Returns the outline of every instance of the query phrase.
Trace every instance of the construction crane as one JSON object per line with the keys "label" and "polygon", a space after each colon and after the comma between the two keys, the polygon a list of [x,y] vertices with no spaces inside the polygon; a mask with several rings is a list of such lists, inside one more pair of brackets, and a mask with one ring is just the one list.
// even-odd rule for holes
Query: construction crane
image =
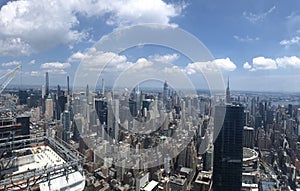
{"label": "construction crane", "polygon": [[14,79],[16,75],[20,70],[22,66],[22,64],[19,64],[16,68],[11,71],[0,77],[0,80],[6,78],[7,76],[7,78],[0,86],[0,95],[2,92],[10,82]]}

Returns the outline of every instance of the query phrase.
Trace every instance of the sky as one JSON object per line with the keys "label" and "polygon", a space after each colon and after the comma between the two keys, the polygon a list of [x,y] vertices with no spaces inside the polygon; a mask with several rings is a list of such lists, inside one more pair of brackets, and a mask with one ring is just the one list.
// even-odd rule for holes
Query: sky
{"label": "sky", "polygon": [[[277,0],[230,0],[226,1],[206,0],[95,0],[32,0],[6,1],[0,0],[0,75],[7,73],[21,63],[23,67],[21,71],[11,83],[21,86],[32,85],[44,85],[45,71],[49,72],[51,86],[61,85],[66,87],[66,78],[68,74],[73,84],[78,76],[85,78],[94,77],[90,72],[98,73],[106,81],[107,85],[113,85],[116,79],[124,80],[139,73],[148,74],[153,74],[157,71],[156,75],[162,80],[171,73],[184,76],[190,79],[197,88],[204,88],[206,83],[201,73],[211,64],[218,66],[225,83],[229,76],[231,89],[235,90],[300,92],[300,77],[300,1],[294,0],[281,1]],[[211,60],[194,60],[177,50],[157,45],[139,45],[117,52],[107,51],[95,48],[95,44],[115,32],[128,28],[150,23],[161,27],[162,32],[165,25],[175,30],[182,30],[201,41],[208,52],[212,56]],[[82,76],[79,70],[83,66],[89,69],[84,71]],[[184,37],[173,40],[184,44]],[[149,38],[149,34],[145,31],[142,35]],[[104,61],[110,63],[103,68]],[[132,35],[126,38],[136,38]]]}

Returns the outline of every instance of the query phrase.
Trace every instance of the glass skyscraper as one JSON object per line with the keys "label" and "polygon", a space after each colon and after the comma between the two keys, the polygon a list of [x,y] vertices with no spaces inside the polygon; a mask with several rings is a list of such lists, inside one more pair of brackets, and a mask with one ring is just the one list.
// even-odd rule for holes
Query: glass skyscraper
{"label": "glass skyscraper", "polygon": [[[216,138],[214,144],[214,150],[213,173],[213,191],[221,191],[240,191],[242,184],[242,175],[243,143],[242,139],[243,139],[244,112],[244,107],[240,105],[228,104],[220,106],[216,106],[215,113],[215,131],[214,137]],[[216,131],[216,129],[220,129],[220,131]]]}

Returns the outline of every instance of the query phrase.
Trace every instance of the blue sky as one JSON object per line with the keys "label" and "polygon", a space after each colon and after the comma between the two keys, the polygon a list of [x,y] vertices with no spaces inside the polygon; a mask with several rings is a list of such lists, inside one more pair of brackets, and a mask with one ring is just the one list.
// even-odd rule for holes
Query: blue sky
{"label": "blue sky", "polygon": [[[0,1],[0,75],[16,67],[17,63],[23,63],[22,71],[12,83],[17,84],[28,84],[43,85],[45,71],[50,72],[50,85],[55,86],[59,84],[65,87],[67,74],[73,80],[81,59],[88,59],[92,63],[91,54],[93,45],[105,35],[122,28],[139,24],[152,23],[167,25],[187,31],[203,42],[214,58],[213,62],[217,63],[223,73],[224,79],[230,76],[232,89],[243,90],[300,91],[298,83],[300,79],[300,2],[296,0],[281,1],[277,0],[262,1],[258,0],[231,0],[227,1],[205,0],[194,1],[158,0],[75,0],[71,1],[57,0],[24,0],[20,1]],[[199,63],[194,63],[179,52],[162,48],[157,46],[145,46],[131,49],[115,55],[114,61],[108,69],[111,74],[115,74],[135,64],[142,64],[141,66],[154,62],[168,63],[178,68],[193,80],[198,79],[192,76],[199,71]],[[104,76],[108,84],[113,83],[108,76]]]}

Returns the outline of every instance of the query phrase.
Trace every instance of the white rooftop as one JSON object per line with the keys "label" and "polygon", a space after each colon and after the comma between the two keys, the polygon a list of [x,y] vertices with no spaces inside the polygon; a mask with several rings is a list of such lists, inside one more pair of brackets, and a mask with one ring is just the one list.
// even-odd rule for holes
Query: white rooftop
{"label": "white rooftop", "polygon": [[[18,171],[16,171],[12,174],[16,174],[36,169],[42,169],[64,164],[65,162],[53,149],[48,146],[40,146],[36,147],[28,148],[17,150],[16,152],[18,156],[17,161]],[[64,176],[53,179],[49,182],[44,182],[39,184],[41,191],[56,191],[65,190],[76,191],[80,191],[84,190],[85,182],[85,177],[78,171],[68,174],[68,178]]]}
{"label": "white rooftop", "polygon": [[157,182],[153,180],[148,183],[150,184],[146,184],[148,185],[142,189],[145,191],[152,191],[158,184],[158,182]]}
{"label": "white rooftop", "polygon": [[15,174],[35,169],[42,169],[46,166],[47,167],[64,164],[66,162],[55,152],[48,146],[38,146],[40,147],[26,148],[31,150],[33,154],[22,157],[18,157],[18,162],[23,164],[19,165],[18,166],[18,171],[14,172],[14,174]]}
{"label": "white rooftop", "polygon": [[81,173],[77,171],[68,175],[68,181],[65,176],[54,179],[50,181],[50,186],[48,181],[40,184],[40,190],[43,191],[57,191],[64,190],[77,191],[81,191],[84,189],[85,185],[85,177],[81,175]]}

